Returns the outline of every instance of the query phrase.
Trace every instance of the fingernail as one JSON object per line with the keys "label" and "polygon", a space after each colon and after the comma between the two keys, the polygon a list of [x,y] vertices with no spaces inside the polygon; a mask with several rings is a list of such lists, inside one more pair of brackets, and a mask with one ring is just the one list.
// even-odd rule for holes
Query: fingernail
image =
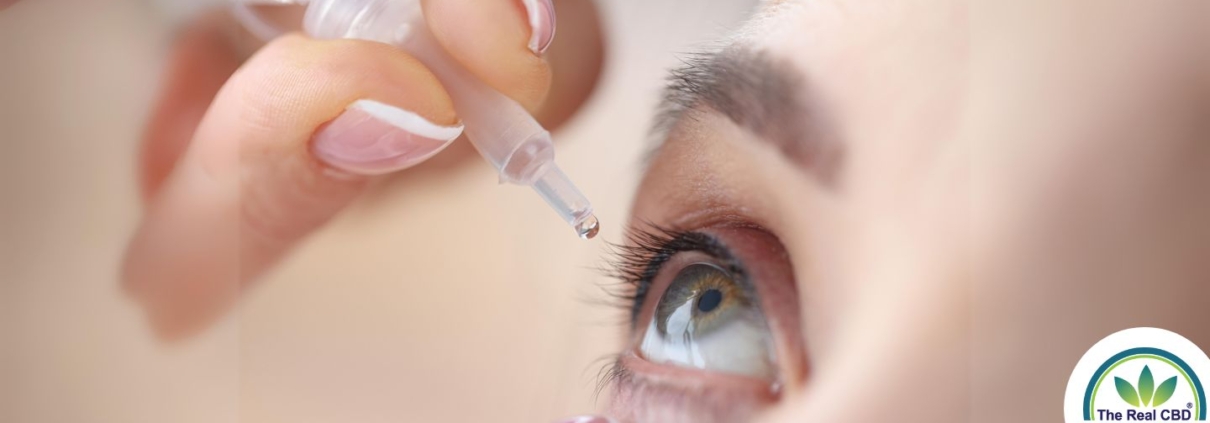
{"label": "fingernail", "polygon": [[440,126],[414,113],[372,100],[359,100],[350,105],[343,113],[315,134],[312,149],[317,158],[335,168],[351,173],[365,175],[377,175],[404,169],[420,163],[441,151],[462,133],[463,126]]}
{"label": "fingernail", "polygon": [[542,55],[549,47],[555,34],[556,22],[556,17],[554,8],[551,0],[522,0],[527,12],[531,30],[531,35],[528,46],[535,54]]}
{"label": "fingernail", "polygon": [[610,418],[599,416],[580,416],[560,421],[559,423],[617,423],[617,421]]}

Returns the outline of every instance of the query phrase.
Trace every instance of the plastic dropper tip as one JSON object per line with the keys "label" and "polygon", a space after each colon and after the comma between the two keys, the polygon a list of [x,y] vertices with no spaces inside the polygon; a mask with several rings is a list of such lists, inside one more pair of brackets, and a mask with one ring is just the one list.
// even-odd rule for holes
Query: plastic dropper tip
{"label": "plastic dropper tip", "polygon": [[591,215],[575,227],[575,228],[579,236],[583,239],[591,239],[595,237],[599,231],[599,222],[595,215]]}

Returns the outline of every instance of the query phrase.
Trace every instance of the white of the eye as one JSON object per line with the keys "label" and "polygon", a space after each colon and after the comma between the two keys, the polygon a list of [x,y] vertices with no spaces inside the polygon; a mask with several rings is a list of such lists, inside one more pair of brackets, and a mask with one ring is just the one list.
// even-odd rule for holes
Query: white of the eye
{"label": "white of the eye", "polygon": [[666,326],[667,336],[662,336],[659,332],[654,319],[647,329],[640,347],[643,356],[650,362],[671,364],[719,372],[734,373],[772,380],[776,375],[775,361],[771,351],[768,330],[759,317],[747,313],[739,314],[731,321],[703,336],[695,336],[692,315],[694,301],[688,301],[669,316]]}

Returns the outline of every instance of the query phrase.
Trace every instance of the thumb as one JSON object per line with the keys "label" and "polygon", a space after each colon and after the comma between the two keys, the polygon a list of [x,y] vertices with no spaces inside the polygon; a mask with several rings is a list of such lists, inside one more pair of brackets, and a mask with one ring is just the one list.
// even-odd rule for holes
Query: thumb
{"label": "thumb", "polygon": [[354,200],[371,176],[410,167],[436,154],[461,133],[447,94],[428,70],[413,58],[386,45],[348,40],[320,41],[290,35],[271,43],[236,72],[216,96],[183,155],[158,191],[128,248],[124,264],[123,285],[145,311],[160,336],[171,339],[198,331],[228,308],[243,289],[298,242]]}

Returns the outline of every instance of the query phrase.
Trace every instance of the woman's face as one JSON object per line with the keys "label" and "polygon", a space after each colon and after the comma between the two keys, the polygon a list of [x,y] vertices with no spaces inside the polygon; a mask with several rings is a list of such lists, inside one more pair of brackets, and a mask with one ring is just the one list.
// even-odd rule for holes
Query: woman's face
{"label": "woman's face", "polygon": [[1210,346],[1210,332],[1197,323],[1209,317],[1201,304],[1209,271],[1198,256],[1210,250],[1210,129],[1210,80],[1199,21],[1205,5],[1067,5],[1045,2],[976,6],[955,2],[844,1],[769,1],[731,42],[674,72],[617,266],[631,313],[628,340],[607,378],[611,414],[627,422],[747,421],[757,414],[772,421],[990,421],[1000,418],[1056,419],[1068,375],[1082,352],[1107,333],[1133,326],[1160,326]]}

